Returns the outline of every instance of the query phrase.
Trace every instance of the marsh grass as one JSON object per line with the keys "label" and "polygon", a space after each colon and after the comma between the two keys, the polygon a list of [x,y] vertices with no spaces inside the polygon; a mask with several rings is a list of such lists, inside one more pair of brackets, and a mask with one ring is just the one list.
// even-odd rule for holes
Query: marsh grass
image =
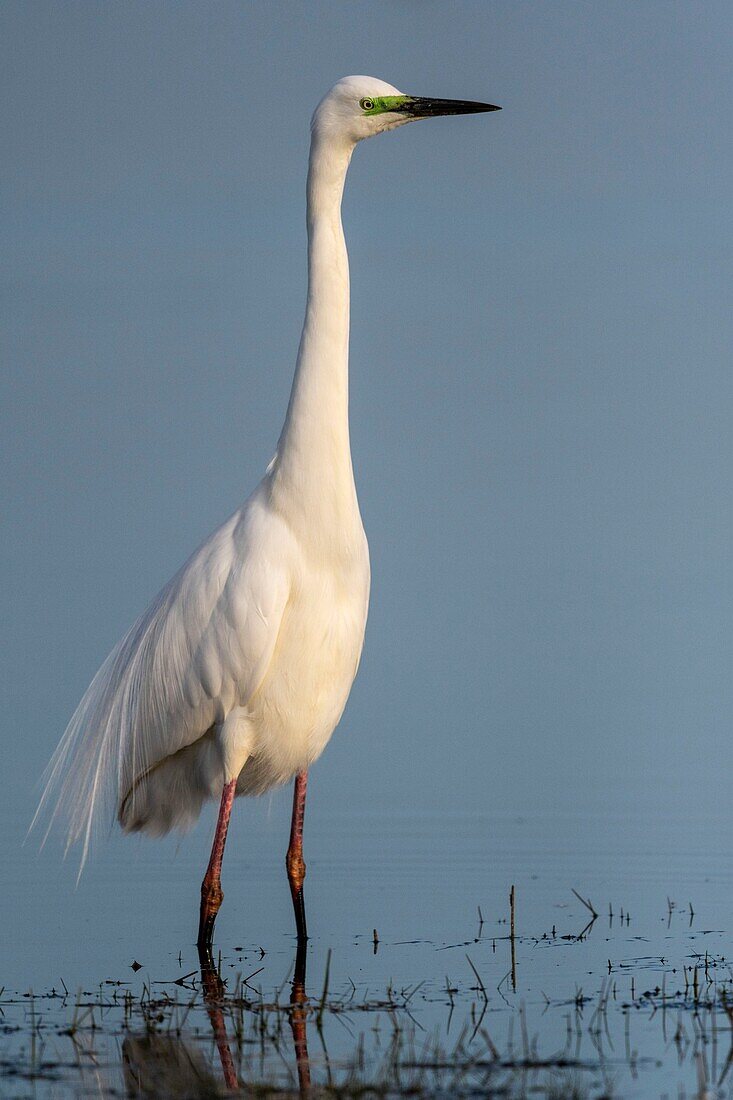
{"label": "marsh grass", "polygon": [[[680,1097],[727,1097],[733,1084],[733,972],[723,953],[689,951],[674,963],[665,956],[608,959],[604,974],[582,974],[585,945],[597,926],[598,912],[580,933],[519,936],[515,928],[515,891],[511,893],[510,936],[484,935],[486,923],[479,909],[478,937],[447,946],[464,950],[460,977],[431,972],[410,983],[391,982],[375,991],[338,973],[335,953],[327,952],[321,976],[313,976],[306,994],[304,954],[276,985],[265,985],[266,964],[236,972],[227,954],[164,982],[141,976],[106,979],[94,989],[71,994],[65,982],[44,992],[0,992],[0,1094],[4,1097],[217,1097],[233,1095],[259,1097],[513,1097],[585,1098],[663,1095],[653,1082],[673,1069]],[[533,976],[545,951],[559,952],[564,964],[558,982],[566,991],[544,991]],[[498,984],[489,980],[487,964],[505,940],[512,969]]]}

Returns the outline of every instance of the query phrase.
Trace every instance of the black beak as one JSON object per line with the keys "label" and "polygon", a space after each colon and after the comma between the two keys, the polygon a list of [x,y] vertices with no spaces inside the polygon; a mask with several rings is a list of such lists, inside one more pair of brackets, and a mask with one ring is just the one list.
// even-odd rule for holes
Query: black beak
{"label": "black beak", "polygon": [[446,115],[468,114],[501,110],[499,106],[482,102],[416,97],[409,97],[403,104],[393,110],[397,113],[401,113],[415,119]]}

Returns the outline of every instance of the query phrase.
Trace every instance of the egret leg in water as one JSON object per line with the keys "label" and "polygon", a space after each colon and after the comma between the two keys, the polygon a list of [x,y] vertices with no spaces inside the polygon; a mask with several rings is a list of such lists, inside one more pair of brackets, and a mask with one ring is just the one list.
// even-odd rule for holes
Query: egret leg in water
{"label": "egret leg in water", "polygon": [[[221,885],[221,870],[230,817],[235,795],[236,780],[232,780],[224,788],[208,867],[201,886],[201,902],[198,941],[199,949],[205,950],[211,946],[215,920],[224,897]],[[306,866],[303,856],[303,834],[307,781],[307,771],[302,771],[295,777],[290,839],[286,860],[286,865],[293,903],[298,943],[307,941],[307,928],[303,888],[306,871]]]}
{"label": "egret leg in water", "polygon": [[303,856],[303,830],[305,811],[307,780],[307,771],[302,771],[295,777],[290,838],[286,859],[286,865],[293,903],[298,941],[307,940],[307,930],[303,886],[306,873],[306,866]]}
{"label": "egret leg in water", "polygon": [[47,807],[67,818],[67,845],[81,843],[83,867],[95,829],[115,816],[125,832],[144,831],[156,837],[194,824],[206,799],[222,797],[210,862],[202,885],[199,944],[210,943],[222,895],[220,877],[225,842],[234,796],[261,794],[295,778],[294,810],[287,864],[299,942],[306,938],[302,833],[307,771],[322,753],[343,713],[361,657],[370,589],[369,552],[354,485],[348,422],[349,266],[341,219],[341,201],[347,171],[357,142],[419,119],[499,110],[493,104],[409,96],[375,77],[355,76],[342,79],[324,96],[313,115],[307,185],[308,287],[305,317],[287,413],[275,454],[255,492],[194,553],[136,621],[102,665],[75,712],[51,762],[37,816]]}
{"label": "egret leg in water", "polygon": [[212,941],[215,919],[223,900],[223,892],[221,886],[221,870],[230,817],[235,796],[236,778],[224,786],[209,864],[201,886],[201,902],[198,941],[199,948],[209,946]]}
{"label": "egret leg in water", "polygon": [[[226,987],[216,966],[209,946],[199,946],[199,956],[202,990],[220,1060],[224,1080],[228,1089],[234,1090],[240,1087],[227,1032],[225,1012],[226,1002]],[[290,998],[290,1025],[293,1043],[300,1095],[305,1096],[309,1095],[311,1080],[307,1030],[308,1012],[308,999],[305,986],[306,979],[307,945],[305,939],[298,939]]]}

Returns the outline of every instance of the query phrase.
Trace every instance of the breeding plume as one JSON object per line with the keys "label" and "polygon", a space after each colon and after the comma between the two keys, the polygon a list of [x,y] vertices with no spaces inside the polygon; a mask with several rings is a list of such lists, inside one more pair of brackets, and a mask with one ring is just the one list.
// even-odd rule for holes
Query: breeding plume
{"label": "breeding plume", "polygon": [[308,291],[305,318],[287,413],[275,455],[255,492],[188,560],[112,651],[92,681],[50,763],[39,812],[48,805],[67,819],[69,844],[81,842],[83,865],[95,827],[116,815],[123,830],[159,835],[193,824],[207,798],[221,801],[209,866],[202,882],[199,945],[209,945],[222,896],[220,873],[230,813],[235,796],[260,794],[295,777],[292,825],[286,862],[300,941],[306,937],[302,835],[308,769],[321,754],[341,716],[358,667],[367,616],[370,577],[368,548],[357,502],[349,444],[348,401],[349,272],[340,211],[345,176],[357,142],[422,117],[498,110],[490,104],[412,97],[378,79],[353,75],[338,82],[321,101],[313,117],[307,185]]}

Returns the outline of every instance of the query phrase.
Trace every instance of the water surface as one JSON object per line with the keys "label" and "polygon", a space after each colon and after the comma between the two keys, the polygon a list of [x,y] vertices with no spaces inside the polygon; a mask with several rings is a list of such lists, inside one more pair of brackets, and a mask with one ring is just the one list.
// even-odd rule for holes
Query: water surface
{"label": "water surface", "polygon": [[[112,839],[74,889],[74,868],[18,848],[20,830],[8,827],[1,847],[6,891],[0,919],[8,933],[3,962],[2,1094],[7,1096],[186,1095],[213,1095],[233,1072],[241,1088],[264,1083],[280,1089],[366,1083],[391,1096],[410,1091],[427,1094],[660,1097],[733,1096],[730,1063],[732,986],[729,909],[732,881],[725,834],[715,813],[503,815],[329,812],[315,803],[307,823],[309,945],[305,983],[290,1006],[296,947],[283,861],[288,799],[238,805],[224,869],[225,902],[217,926],[214,976],[201,973],[193,941],[206,826],[178,845]],[[509,893],[515,887],[515,937],[512,945]]]}

